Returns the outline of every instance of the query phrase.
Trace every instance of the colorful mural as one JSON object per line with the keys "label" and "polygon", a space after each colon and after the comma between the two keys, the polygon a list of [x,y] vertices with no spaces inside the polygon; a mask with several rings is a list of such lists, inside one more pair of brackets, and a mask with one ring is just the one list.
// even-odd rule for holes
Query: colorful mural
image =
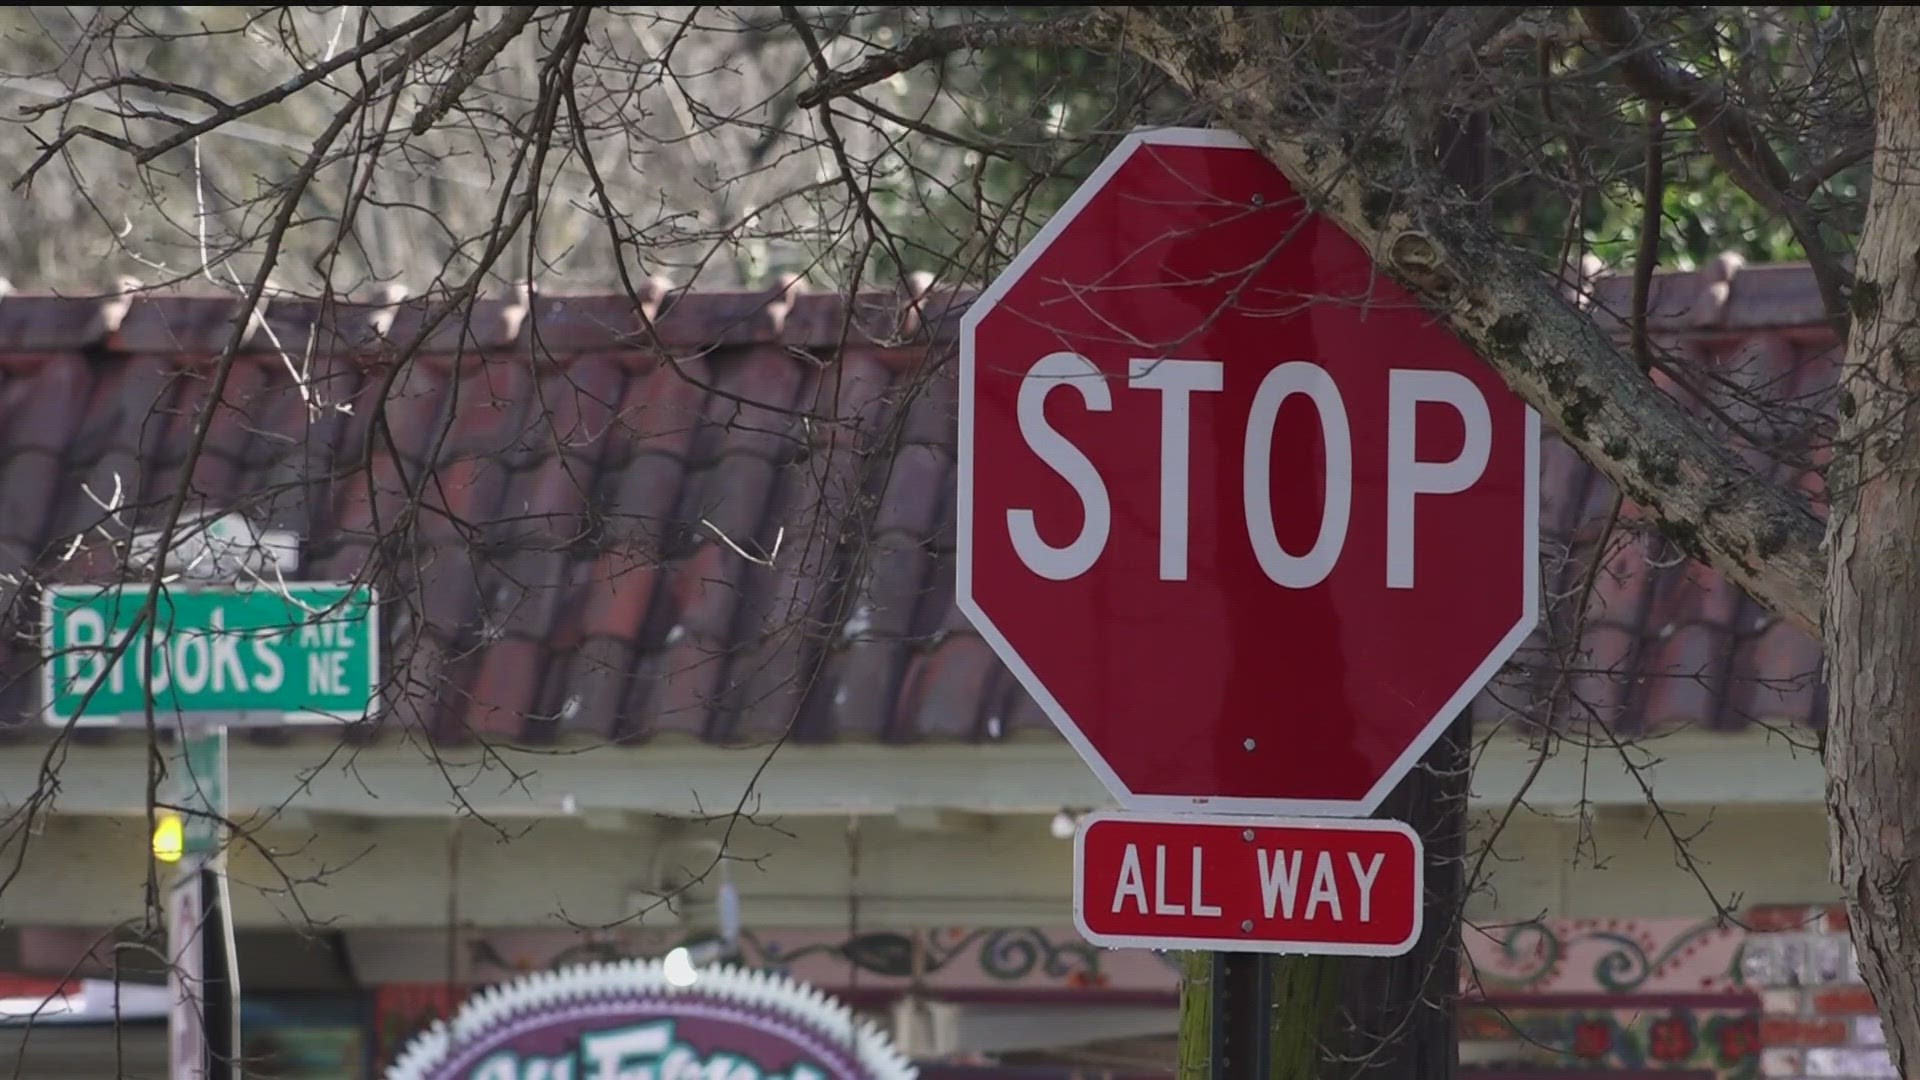
{"label": "colorful mural", "polygon": [[[1747,1080],[1758,1075],[1758,1008],[1742,984],[1739,961],[1744,932],[1709,921],[1658,918],[1555,920],[1466,930],[1461,1023],[1463,1059],[1477,1065],[1638,1070],[1703,1069],[1718,1080]],[[955,929],[906,932],[759,931],[742,934],[738,963],[777,971],[830,992],[907,992],[941,995],[1126,993],[1174,996],[1179,981],[1172,956],[1141,950],[1103,950],[1088,945],[1071,928]],[[459,984],[491,983],[568,964],[659,956],[690,939],[669,931],[635,931],[582,935],[558,930],[466,934],[460,952]],[[384,986],[379,993],[377,1035],[383,1060],[398,1041],[439,1015],[459,996],[449,985]]]}
{"label": "colorful mural", "polygon": [[1547,1067],[1632,1071],[1699,1070],[1720,1080],[1751,1080],[1759,1075],[1760,1030],[1757,1000],[1742,985],[1740,957],[1746,934],[1732,925],[1681,919],[1570,919],[1466,930],[1460,1032],[1463,1061],[1508,1068]]}
{"label": "colorful mural", "polygon": [[[1144,950],[1103,950],[1088,944],[1071,928],[954,929],[913,931],[878,930],[851,934],[829,931],[746,931],[738,942],[740,963],[777,970],[815,986],[887,992],[917,987],[930,993],[980,990],[1077,991],[1093,989],[1172,994],[1177,991],[1177,971],[1170,957]],[[695,940],[670,931],[625,930],[590,934],[561,931],[462,932],[455,954],[459,963],[449,983],[494,983],[527,972],[575,963],[654,957]],[[402,933],[356,932],[359,947],[396,956],[417,951],[422,963],[444,968],[445,944]]]}
{"label": "colorful mural", "polygon": [[809,941],[795,934],[742,935],[743,962],[777,968],[814,983],[861,986],[873,989],[914,988],[933,993],[966,989],[1085,990],[1098,989],[1177,993],[1177,964],[1170,955],[1143,950],[1106,950],[1087,944],[1074,930],[1023,929],[936,930],[917,933],[873,932],[839,940],[823,935]]}
{"label": "colorful mural", "polygon": [[1706,1069],[1718,1080],[1751,1080],[1759,1075],[1760,1031],[1756,1009],[1736,996],[1719,1005],[1667,1008],[1584,1008],[1472,1006],[1461,1011],[1462,1058],[1479,1065],[1580,1067],[1623,1070]]}
{"label": "colorful mural", "polygon": [[1708,993],[1736,991],[1741,984],[1738,960],[1745,933],[1735,926],[1681,918],[1549,920],[1496,927],[1467,927],[1463,932],[1467,962],[1463,966],[1463,987],[1468,994],[1589,994]]}
{"label": "colorful mural", "polygon": [[[747,931],[739,942],[742,963],[778,969],[815,985],[872,988],[1072,990],[1093,988],[1174,993],[1178,974],[1169,956],[1144,950],[1107,950],[1088,945],[1072,928],[950,929],[921,931]],[[1553,920],[1495,927],[1469,927],[1464,933],[1463,990],[1469,994],[1579,994],[1724,993],[1741,988],[1737,962],[1743,935],[1737,928],[1682,918]],[[558,931],[503,931],[464,934],[457,983],[494,982],[528,971],[581,962],[660,956],[686,939],[671,931],[624,931],[589,935]]]}

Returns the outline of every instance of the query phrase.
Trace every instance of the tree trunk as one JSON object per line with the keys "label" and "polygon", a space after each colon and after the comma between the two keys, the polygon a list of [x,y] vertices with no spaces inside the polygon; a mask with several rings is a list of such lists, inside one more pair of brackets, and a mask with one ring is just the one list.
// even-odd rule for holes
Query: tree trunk
{"label": "tree trunk", "polygon": [[1464,714],[1381,806],[1380,816],[1406,821],[1421,835],[1425,851],[1425,898],[1422,933],[1413,950],[1398,958],[1346,958],[1339,963],[1341,1007],[1328,1048],[1330,1060],[1319,1075],[1326,1080],[1452,1080],[1457,1062],[1456,1000],[1459,984],[1460,917],[1465,891],[1464,875],[1470,766],[1471,722]]}
{"label": "tree trunk", "polygon": [[1910,871],[1920,852],[1920,599],[1920,428],[1908,410],[1920,395],[1920,65],[1920,9],[1891,6],[1879,9],[1874,52],[1878,105],[1872,185],[1851,305],[1854,315],[1842,380],[1840,449],[1827,479],[1831,497],[1824,627],[1830,700],[1826,747],[1833,875],[1846,896],[1862,972],[1880,1008],[1892,1059],[1903,1076],[1920,1071],[1920,878]]}
{"label": "tree trunk", "polygon": [[1181,954],[1180,1012],[1177,1033],[1177,1047],[1176,1080],[1209,1080],[1211,1066],[1210,1055],[1210,1035],[1212,1028],[1212,998],[1210,986],[1213,954],[1199,951],[1189,951]]}
{"label": "tree trunk", "polygon": [[[1276,958],[1272,966],[1275,1010],[1270,1019],[1271,1080],[1320,1080],[1323,1044],[1338,1035],[1339,958],[1290,955]],[[1214,1022],[1212,982],[1217,954],[1205,952],[1184,953],[1177,1080],[1209,1080],[1214,1075],[1210,1052]]]}
{"label": "tree trunk", "polygon": [[[1463,899],[1471,723],[1463,715],[1387,799],[1379,815],[1407,822],[1422,836],[1425,849],[1426,890],[1422,934],[1413,951],[1398,958],[1280,957],[1272,964],[1274,1012],[1270,1020],[1271,1080],[1452,1080],[1458,1055],[1454,1003],[1458,987],[1459,918]],[[1177,1080],[1209,1080],[1214,953],[1184,953]]]}

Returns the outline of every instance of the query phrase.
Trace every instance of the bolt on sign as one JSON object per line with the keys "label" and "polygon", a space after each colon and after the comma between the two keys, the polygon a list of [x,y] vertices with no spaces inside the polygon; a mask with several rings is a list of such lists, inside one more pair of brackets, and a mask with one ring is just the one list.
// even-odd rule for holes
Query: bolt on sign
{"label": "bolt on sign", "polygon": [[211,724],[253,726],[308,722],[351,722],[371,716],[378,702],[379,640],[375,590],[362,584],[301,583],[230,587],[171,585],[162,590],[151,626],[139,624],[148,596],[148,585],[58,586],[45,591],[43,624],[45,721],[52,725],[143,723],[150,698],[155,715]]}

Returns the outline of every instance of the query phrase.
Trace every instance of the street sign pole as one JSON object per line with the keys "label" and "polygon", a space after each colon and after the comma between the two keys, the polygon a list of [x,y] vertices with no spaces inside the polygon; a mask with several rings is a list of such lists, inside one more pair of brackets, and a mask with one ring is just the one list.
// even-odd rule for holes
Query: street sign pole
{"label": "street sign pole", "polygon": [[205,982],[204,1017],[208,1058],[207,1080],[241,1080],[240,1044],[240,986],[225,852],[210,857],[201,868],[203,894],[206,899],[202,941]]}
{"label": "street sign pole", "polygon": [[1184,953],[1178,1080],[1211,1080],[1232,1074],[1215,1038],[1214,1009],[1241,1009],[1241,1018],[1265,1018],[1267,1062],[1255,1069],[1260,1080],[1296,1080],[1325,1076],[1326,1061],[1366,1060],[1366,1066],[1333,1075],[1401,1080],[1448,1080],[1455,1075],[1458,1038],[1454,1012],[1446,1003],[1459,983],[1459,936],[1455,927],[1465,884],[1467,771],[1470,724],[1464,716],[1381,808],[1385,816],[1407,822],[1420,835],[1424,861],[1421,891],[1425,899],[1421,933],[1412,950],[1394,957],[1261,954],[1267,968],[1260,981],[1272,997],[1265,1005],[1232,996],[1219,1002],[1217,975],[1230,953],[1193,951]]}
{"label": "street sign pole", "polygon": [[167,946],[169,1002],[168,1037],[169,1080],[201,1080],[206,1076],[207,1056],[205,1031],[203,951],[200,940],[204,923],[202,876],[197,872],[198,857],[191,857],[169,889],[167,899]]}
{"label": "street sign pole", "polygon": [[177,970],[171,974],[176,1000],[170,1012],[169,1035],[174,1080],[239,1080],[239,983],[224,839],[227,814],[228,732],[224,726],[182,724],[169,780],[169,800],[182,809],[182,858],[175,886],[174,916],[169,918],[169,958]]}
{"label": "street sign pole", "polygon": [[1268,1080],[1272,1070],[1271,1047],[1271,1021],[1274,1008],[1272,958],[1270,954],[1226,952],[1215,955],[1212,974],[1213,1020],[1209,1057],[1211,1075],[1217,1080]]}

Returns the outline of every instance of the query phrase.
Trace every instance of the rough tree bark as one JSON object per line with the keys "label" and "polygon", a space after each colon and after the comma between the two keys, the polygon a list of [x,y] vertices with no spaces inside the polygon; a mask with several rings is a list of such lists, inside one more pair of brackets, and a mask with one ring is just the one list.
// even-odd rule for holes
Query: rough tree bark
{"label": "rough tree bark", "polygon": [[1920,1072],[1920,879],[1911,872],[1920,853],[1920,431],[1911,407],[1920,395],[1920,66],[1920,8],[1889,6],[1879,11],[1874,53],[1878,101],[1872,185],[1851,304],[1854,315],[1842,379],[1841,446],[1828,478],[1832,495],[1825,632],[1830,711],[1826,748],[1833,876],[1846,896],[1862,973],[1882,1012],[1891,1055],[1902,1076]]}
{"label": "rough tree bark", "polygon": [[1454,1007],[1459,990],[1460,918],[1465,898],[1472,731],[1472,716],[1463,713],[1408,777],[1397,785],[1377,814],[1407,822],[1421,834],[1425,853],[1425,887],[1422,935],[1412,951],[1398,958],[1319,958],[1337,970],[1340,1014],[1334,1018],[1321,1070],[1296,1074],[1303,1080],[1452,1080],[1457,1066],[1457,1015]]}

